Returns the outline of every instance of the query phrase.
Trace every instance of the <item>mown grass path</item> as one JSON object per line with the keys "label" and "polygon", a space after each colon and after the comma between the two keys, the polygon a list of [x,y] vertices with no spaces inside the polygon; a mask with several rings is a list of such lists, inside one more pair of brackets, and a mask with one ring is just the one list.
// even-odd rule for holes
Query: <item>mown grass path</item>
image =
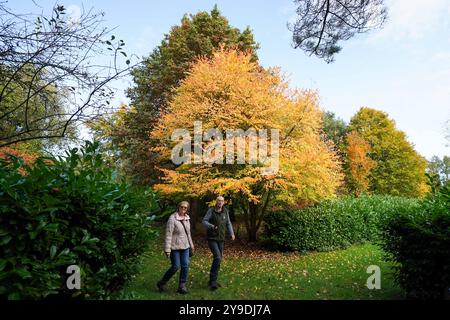
{"label": "mown grass path", "polygon": [[[390,264],[383,261],[383,253],[378,246],[371,244],[353,246],[345,250],[329,252],[301,254],[297,253],[277,253],[235,244],[226,243],[219,281],[223,287],[211,293],[207,287],[208,276],[212,257],[203,240],[198,239],[196,252],[190,263],[190,271],[187,286],[190,292],[187,296],[175,293],[178,281],[178,272],[168,284],[169,293],[159,293],[156,287],[156,283],[170,265],[170,261],[162,252],[162,245],[157,241],[153,243],[150,249],[144,256],[144,260],[140,274],[133,279],[120,294],[120,299],[208,299],[257,299],[262,300],[287,299],[399,299],[403,298],[402,290],[394,285],[390,268]],[[369,265],[378,265],[381,269],[381,290],[369,290],[366,285],[367,279],[370,275],[366,270]]]}

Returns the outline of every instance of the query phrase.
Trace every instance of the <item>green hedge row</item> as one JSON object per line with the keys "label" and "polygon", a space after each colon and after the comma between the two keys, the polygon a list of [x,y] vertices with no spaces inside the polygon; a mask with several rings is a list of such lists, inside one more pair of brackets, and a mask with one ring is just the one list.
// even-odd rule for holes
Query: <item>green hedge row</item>
{"label": "green hedge row", "polygon": [[381,227],[388,217],[400,212],[408,212],[416,210],[419,204],[418,200],[400,197],[382,196],[370,196],[352,197],[349,196],[323,202],[314,207],[298,210],[286,210],[269,213],[265,218],[262,243],[266,247],[274,250],[317,251],[326,251],[348,247],[350,245],[379,239],[381,234]]}
{"label": "green hedge row", "polygon": [[422,204],[415,214],[402,214],[391,218],[386,224],[383,231],[382,244],[384,251],[388,253],[387,260],[394,262],[396,266],[394,269],[396,282],[406,291],[408,298],[419,299],[450,299],[450,183],[438,192],[429,196]]}
{"label": "green hedge row", "polygon": [[[132,189],[127,183],[117,181],[115,171],[108,168],[98,151],[98,143],[88,143],[80,150],[72,149],[62,158],[39,158],[34,164],[25,165],[21,159],[13,158],[0,161],[0,298],[17,299],[36,299],[58,297],[105,298],[118,289],[136,272],[136,264],[154,232],[150,227],[149,213],[155,203],[154,194],[150,191]],[[81,271],[81,290],[68,290],[66,283],[69,276],[66,269],[71,265],[77,265]]]}

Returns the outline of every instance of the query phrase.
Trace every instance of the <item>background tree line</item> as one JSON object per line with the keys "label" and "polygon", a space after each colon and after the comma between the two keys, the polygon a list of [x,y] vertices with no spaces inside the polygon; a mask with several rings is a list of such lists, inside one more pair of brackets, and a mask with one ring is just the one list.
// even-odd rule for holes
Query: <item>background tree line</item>
{"label": "background tree line", "polygon": [[[174,201],[186,197],[192,199],[194,215],[198,215],[199,203],[212,199],[213,193],[223,193],[230,197],[233,204],[244,213],[249,239],[255,240],[265,211],[274,206],[293,205],[303,207],[340,194],[361,194],[366,193],[415,197],[424,195],[428,189],[425,173],[427,161],[416,152],[404,133],[396,128],[395,122],[384,112],[364,107],[347,124],[330,113],[319,112],[315,93],[304,94],[296,93],[275,69],[265,69],[258,63],[257,46],[250,28],[241,31],[232,27],[216,6],[210,13],[202,12],[182,18],[180,25],[174,26],[155,50],[145,59],[143,64],[132,71],[134,86],[127,91],[132,104],[109,117],[90,123],[98,139],[104,139],[120,158],[124,172],[134,183],[154,185],[163,196]],[[176,166],[170,161],[170,128],[192,128],[194,119],[205,121],[207,126],[223,128],[248,128],[251,124],[261,128],[281,128],[292,134],[288,140],[291,146],[296,144],[297,151],[285,149],[281,152],[282,164],[286,173],[269,179],[263,178],[243,167],[225,167],[214,164],[200,167]],[[284,91],[287,101],[277,97],[278,92]],[[311,133],[308,137],[296,135],[296,131]],[[315,166],[311,164],[312,154],[316,154]],[[276,107],[282,100],[287,108]],[[283,160],[283,152],[293,157]],[[259,117],[267,117],[267,121],[258,122]],[[251,117],[246,121],[237,123],[235,119],[245,119]],[[249,79],[249,84],[236,79]],[[250,116],[256,109],[260,112]]]}
{"label": "background tree line", "polygon": [[[397,129],[393,120],[384,112],[364,107],[346,124],[332,114],[320,112],[315,93],[295,91],[274,68],[264,69],[258,62],[258,45],[249,26],[243,31],[231,26],[215,5],[212,11],[183,16],[179,25],[175,25],[148,57],[130,69],[122,40],[118,40],[101,27],[101,14],[84,13],[77,22],[66,16],[64,6],[56,6],[51,16],[19,16],[12,13],[2,4],[4,18],[1,61],[2,83],[1,104],[2,147],[14,145],[15,149],[39,152],[43,145],[58,141],[60,137],[76,137],[76,123],[86,123],[102,143],[101,147],[129,182],[137,185],[154,186],[162,191],[161,211],[181,197],[190,197],[194,213],[200,213],[200,206],[215,193],[225,193],[233,199],[233,203],[246,214],[247,231],[254,241],[266,209],[275,206],[293,205],[303,207],[337,195],[370,193],[417,197],[427,193],[425,172],[426,160],[416,152],[404,133]],[[161,153],[161,143],[167,139],[157,128],[174,126],[184,111],[222,127],[248,127],[256,123],[254,118],[237,124],[232,118],[246,119],[249,110],[256,110],[264,105],[271,120],[256,124],[263,128],[275,127],[287,130],[282,151],[298,156],[282,164],[287,175],[262,179],[253,172],[242,173],[241,168],[229,170],[213,165],[209,169],[216,176],[201,176],[204,180],[184,182],[173,188],[177,181],[172,175],[186,169],[175,165]],[[331,1],[297,1],[300,21],[306,22],[312,12],[322,19],[297,24],[296,29],[305,31],[320,21],[323,32],[311,52],[329,60],[336,51],[337,39],[344,40],[358,33],[382,26],[387,14],[382,1]],[[129,106],[123,105],[114,112],[108,111],[113,92],[108,84],[130,70],[134,85],[126,92],[131,102]],[[89,67],[88,55],[110,53],[114,67]],[[326,28],[342,28],[342,32],[328,40]],[[290,116],[284,108],[275,108],[281,101],[292,108]],[[248,84],[229,78],[230,74],[249,80]],[[118,69],[118,56],[125,56],[124,68]],[[429,167],[429,171],[444,177],[442,170]],[[218,119],[210,114],[213,108],[217,114],[228,115]],[[321,155],[313,166],[311,154]],[[188,110],[177,109],[176,105],[190,105]],[[192,75],[193,70],[203,70],[201,75]],[[203,96],[195,104],[192,96]],[[229,180],[217,180],[219,173]],[[283,101],[278,92],[283,92],[287,99]],[[294,41],[302,38],[294,31]],[[211,105],[211,109],[202,109],[204,105]],[[216,88],[211,88],[209,83],[216,83]],[[258,92],[251,93],[254,88],[261,88]],[[345,19],[353,19],[354,25]]]}

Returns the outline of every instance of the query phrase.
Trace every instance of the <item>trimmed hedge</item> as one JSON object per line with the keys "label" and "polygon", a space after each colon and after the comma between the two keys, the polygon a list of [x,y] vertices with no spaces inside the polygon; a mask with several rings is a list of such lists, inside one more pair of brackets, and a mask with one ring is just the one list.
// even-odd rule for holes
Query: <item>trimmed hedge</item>
{"label": "trimmed hedge", "polygon": [[410,212],[418,209],[418,200],[400,197],[384,196],[362,196],[357,198],[349,196],[323,202],[316,206],[300,210],[286,210],[269,213],[265,218],[265,225],[263,233],[262,244],[269,249],[287,251],[327,251],[344,248],[354,244],[378,240],[381,234],[381,227],[388,217],[399,212]]}
{"label": "trimmed hedge", "polygon": [[405,214],[394,217],[388,221],[384,229],[382,247],[388,254],[386,259],[395,263],[394,273],[397,284],[405,290],[408,298],[419,299],[450,299],[450,183],[437,193],[429,196],[424,202],[416,214]]}
{"label": "trimmed hedge", "polygon": [[[37,299],[55,297],[105,298],[118,289],[135,273],[139,256],[146,248],[149,240],[154,233],[150,226],[149,212],[154,204],[154,194],[150,191],[132,189],[127,183],[118,181],[114,170],[108,168],[98,152],[98,143],[87,143],[81,150],[71,149],[64,158],[38,158],[32,165],[25,165],[21,159],[13,157],[8,161],[0,159],[0,298],[17,299]],[[81,268],[81,290],[67,290],[67,267],[74,264]]]}

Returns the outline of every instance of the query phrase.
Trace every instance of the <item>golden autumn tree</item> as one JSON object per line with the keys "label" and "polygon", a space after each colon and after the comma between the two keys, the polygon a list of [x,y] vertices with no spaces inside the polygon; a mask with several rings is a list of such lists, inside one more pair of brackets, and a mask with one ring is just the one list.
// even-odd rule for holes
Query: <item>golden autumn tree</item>
{"label": "golden autumn tree", "polygon": [[369,153],[371,149],[369,143],[355,131],[353,131],[348,133],[346,137],[347,171],[347,186],[348,190],[358,196],[369,189],[369,177],[370,171],[376,166],[376,162],[369,157]]}
{"label": "golden autumn tree", "polygon": [[[232,198],[244,213],[249,241],[255,241],[263,218],[269,207],[276,202],[291,204],[301,203],[308,204],[333,196],[342,179],[340,165],[336,156],[320,138],[321,114],[315,92],[290,88],[277,69],[265,70],[252,60],[252,55],[232,50],[220,49],[214,53],[212,58],[199,58],[193,65],[187,77],[176,90],[168,112],[161,116],[157,125],[150,138],[158,145],[154,150],[159,155],[158,162],[164,175],[162,183],[155,185],[155,189],[166,195],[200,196],[214,194],[222,194]],[[174,155],[184,154],[184,162],[173,163]]]}
{"label": "golden autumn tree", "polygon": [[349,131],[355,131],[368,142],[371,148],[369,155],[372,160],[376,161],[377,165],[371,171],[369,177],[369,191],[378,194],[385,194],[397,196],[418,197],[425,195],[429,190],[425,173],[427,165],[427,160],[415,150],[413,144],[409,142],[405,133],[397,128],[395,121],[389,118],[388,114],[382,111],[366,107],[362,107],[352,118],[349,124]]}

